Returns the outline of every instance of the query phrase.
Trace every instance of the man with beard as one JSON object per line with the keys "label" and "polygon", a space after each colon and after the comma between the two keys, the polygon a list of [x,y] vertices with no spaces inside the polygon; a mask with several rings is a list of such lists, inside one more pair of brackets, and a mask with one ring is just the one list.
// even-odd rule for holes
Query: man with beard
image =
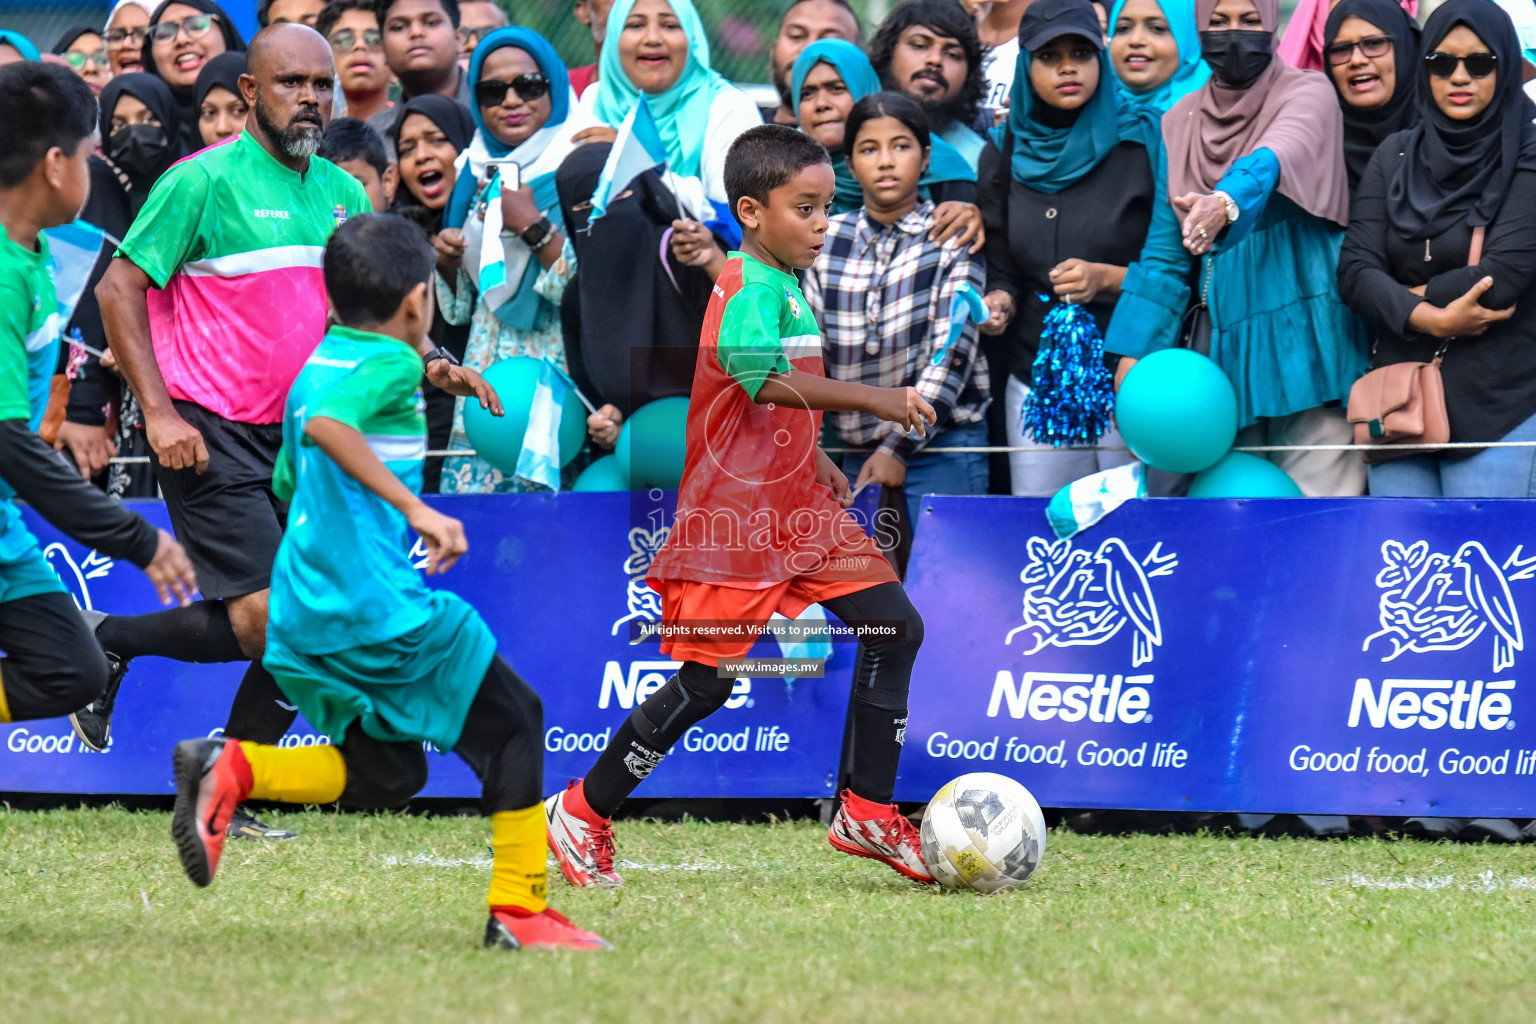
{"label": "man with beard", "polygon": [[768,56],[769,74],[781,100],[779,107],[762,107],[765,122],[798,126],[798,114],[793,108],[791,89],[791,74],[795,60],[809,44],[825,39],[836,38],[857,44],[860,40],[861,26],[857,16],[845,0],[797,0],[784,14]]}
{"label": "man with beard", "polygon": [[[332,109],[336,75],[330,43],[311,27],[290,22],[262,30],[252,42],[239,88],[250,111],[244,132],[177,164],[159,181],[96,290],[111,351],[142,405],[147,440],[159,459],[154,468],[176,531],[196,567],[202,600],[171,612],[132,616],[91,616],[111,671],[105,696],[71,717],[84,744],[99,750],[108,746],[113,702],[131,658],[150,654],[194,663],[251,660],[225,727],[226,736],[276,744],[296,714],[260,662],[265,647],[269,577],[287,514],[271,490],[286,393],[324,331],[328,310],[320,263],[321,250],[334,229],[349,217],[372,210],[366,192],[351,175],[315,155]],[[238,813],[228,829],[233,836],[291,838]]]}
{"label": "man with beard", "polygon": [[955,147],[975,171],[986,140],[974,128],[986,90],[983,50],[973,17],[952,0],[908,0],[891,12],[870,41],[869,59],[885,88],[904,92],[924,105],[933,133]]}

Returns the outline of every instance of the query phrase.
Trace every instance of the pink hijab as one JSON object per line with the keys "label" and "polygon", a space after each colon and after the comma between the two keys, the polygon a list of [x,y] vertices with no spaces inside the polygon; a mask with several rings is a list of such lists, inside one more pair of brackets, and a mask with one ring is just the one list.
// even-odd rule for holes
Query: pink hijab
{"label": "pink hijab", "polygon": [[[1299,0],[1277,48],[1278,56],[1291,66],[1307,70],[1326,71],[1323,55],[1325,25],[1333,5],[1332,0]],[[1417,17],[1418,0],[1397,0],[1412,19]]]}
{"label": "pink hijab", "polygon": [[[1342,140],[1342,116],[1334,89],[1324,75],[1287,66],[1276,57],[1248,89],[1236,91],[1221,84],[1215,76],[1176,103],[1163,118],[1162,129],[1167,152],[1168,196],[1211,192],[1234,161],[1263,147],[1278,157],[1280,172],[1277,190],[1309,214],[1343,225],[1348,223],[1348,192]],[[1273,32],[1278,19],[1277,0],[1253,0],[1265,30]],[[1198,25],[1206,26],[1218,0],[1196,0]]]}

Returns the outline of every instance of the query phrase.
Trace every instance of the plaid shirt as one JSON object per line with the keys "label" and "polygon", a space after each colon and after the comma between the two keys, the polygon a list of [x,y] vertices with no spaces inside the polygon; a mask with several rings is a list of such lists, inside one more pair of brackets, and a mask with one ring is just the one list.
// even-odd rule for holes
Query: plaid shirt
{"label": "plaid shirt", "polygon": [[[976,324],[967,323],[951,351],[938,367],[931,360],[948,340],[950,305],[957,285],[967,282],[984,293],[985,271],[981,258],[952,243],[942,248],[927,239],[933,224],[934,204],[924,200],[893,226],[869,221],[863,209],[832,217],[821,256],[806,274],[803,290],[824,332],[823,358],[829,378],[887,388],[914,386],[939,414],[936,429],[981,422],[991,397],[987,363],[978,348]],[[832,412],[841,439],[852,445],[871,446],[905,462],[918,443],[938,443],[904,437],[895,425],[864,412]]]}

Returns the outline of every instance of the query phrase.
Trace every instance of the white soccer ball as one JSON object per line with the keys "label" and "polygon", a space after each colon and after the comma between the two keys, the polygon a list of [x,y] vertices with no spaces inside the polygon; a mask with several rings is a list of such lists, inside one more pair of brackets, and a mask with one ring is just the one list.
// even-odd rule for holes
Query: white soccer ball
{"label": "white soccer ball", "polygon": [[972,773],[958,777],[940,789],[929,804],[920,825],[922,856],[931,875],[945,888],[968,888],[987,895],[1020,887],[1030,878],[1044,855],[1047,831],[1038,802],[1021,783],[996,773]]}

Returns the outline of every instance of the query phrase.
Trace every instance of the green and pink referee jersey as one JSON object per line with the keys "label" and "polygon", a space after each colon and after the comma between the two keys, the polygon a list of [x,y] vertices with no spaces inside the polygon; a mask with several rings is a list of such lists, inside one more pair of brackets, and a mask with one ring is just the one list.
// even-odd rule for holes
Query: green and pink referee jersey
{"label": "green and pink referee jersey", "polygon": [[255,424],[280,423],[288,388],[324,333],[328,307],[321,269],[322,250],[331,233],[349,217],[372,210],[365,191],[353,177],[322,158],[312,157],[306,173],[291,171],[268,153],[246,132],[173,165],[155,186],[118,251],[146,272],[159,290],[149,292],[150,325],[156,359],[171,397],[196,403],[231,421]]}

